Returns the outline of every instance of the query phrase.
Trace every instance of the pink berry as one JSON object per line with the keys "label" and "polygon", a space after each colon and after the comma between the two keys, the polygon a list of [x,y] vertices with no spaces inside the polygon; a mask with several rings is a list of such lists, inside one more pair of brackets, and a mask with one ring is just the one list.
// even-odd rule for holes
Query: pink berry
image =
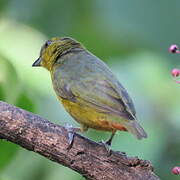
{"label": "pink berry", "polygon": [[171,170],[173,174],[178,175],[180,174],[180,167],[177,166],[175,167]]}
{"label": "pink berry", "polygon": [[172,53],[177,53],[178,49],[178,46],[174,44],[169,47],[169,52]]}
{"label": "pink berry", "polygon": [[173,69],[171,72],[172,76],[174,77],[178,77],[180,73],[180,70],[178,69]]}

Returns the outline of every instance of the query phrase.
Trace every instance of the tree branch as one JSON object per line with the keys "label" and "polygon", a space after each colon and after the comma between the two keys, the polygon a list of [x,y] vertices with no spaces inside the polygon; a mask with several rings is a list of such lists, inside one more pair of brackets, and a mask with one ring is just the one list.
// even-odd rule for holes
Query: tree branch
{"label": "tree branch", "polygon": [[63,127],[52,123],[36,115],[14,106],[8,104],[4,102],[0,101],[0,139],[5,139],[21,146],[28,150],[36,152],[49,159],[63,165],[68,167],[76,171],[86,178],[93,180],[137,180],[156,180],[160,179],[153,173],[153,168],[150,162],[138,159],[139,158],[131,158],[120,152],[116,152],[112,151],[111,155],[108,156],[107,152],[103,145],[99,144],[88,139],[76,133],[72,147],[68,150],[68,137],[67,130]]}

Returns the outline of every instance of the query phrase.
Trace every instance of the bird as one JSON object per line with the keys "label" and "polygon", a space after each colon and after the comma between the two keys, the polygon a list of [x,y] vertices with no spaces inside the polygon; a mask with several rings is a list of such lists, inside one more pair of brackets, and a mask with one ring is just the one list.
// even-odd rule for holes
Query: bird
{"label": "bird", "polygon": [[[147,138],[147,134],[137,120],[135,108],[132,100],[125,89],[106,64],[99,58],[94,55],[85,48],[83,44],[70,37],[53,37],[45,42],[41,49],[39,58],[34,62],[32,66],[41,66],[50,71],[53,87],[58,99],[63,105],[65,109],[80,125],[79,132],[85,132],[90,128],[98,130],[111,132],[110,138],[104,143],[110,147],[116,131],[126,131],[134,135],[138,139]],[[72,142],[73,137],[69,140]]]}

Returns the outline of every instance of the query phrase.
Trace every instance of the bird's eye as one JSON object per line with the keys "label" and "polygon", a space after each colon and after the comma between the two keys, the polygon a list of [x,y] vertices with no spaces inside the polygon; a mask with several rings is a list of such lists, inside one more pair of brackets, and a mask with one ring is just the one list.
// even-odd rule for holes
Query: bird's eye
{"label": "bird's eye", "polygon": [[43,46],[41,48],[40,53],[40,57],[43,53],[43,51],[53,42],[51,40],[47,40]]}
{"label": "bird's eye", "polygon": [[44,45],[45,49],[46,48],[53,42],[51,40],[47,40],[45,44]]}

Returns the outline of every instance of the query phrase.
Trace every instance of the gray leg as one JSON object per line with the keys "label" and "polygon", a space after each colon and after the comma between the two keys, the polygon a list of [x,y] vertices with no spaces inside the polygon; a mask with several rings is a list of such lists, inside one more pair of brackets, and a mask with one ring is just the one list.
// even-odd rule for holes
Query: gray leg
{"label": "gray leg", "polygon": [[103,142],[105,141],[101,141],[101,142],[105,147],[108,153],[109,156],[111,153],[111,146],[112,140],[115,134],[115,131],[113,131],[110,137],[107,141]]}
{"label": "gray leg", "polygon": [[109,139],[106,141],[104,142],[108,145],[111,146],[112,141],[115,134],[115,132],[112,132],[112,133]]}
{"label": "gray leg", "polygon": [[70,125],[66,124],[65,128],[67,129],[68,135],[68,143],[69,145],[67,149],[70,149],[72,147],[75,134],[75,133],[80,132],[84,132],[88,130],[88,127],[87,127],[83,125],[81,125],[81,128],[73,128],[72,125]]}

